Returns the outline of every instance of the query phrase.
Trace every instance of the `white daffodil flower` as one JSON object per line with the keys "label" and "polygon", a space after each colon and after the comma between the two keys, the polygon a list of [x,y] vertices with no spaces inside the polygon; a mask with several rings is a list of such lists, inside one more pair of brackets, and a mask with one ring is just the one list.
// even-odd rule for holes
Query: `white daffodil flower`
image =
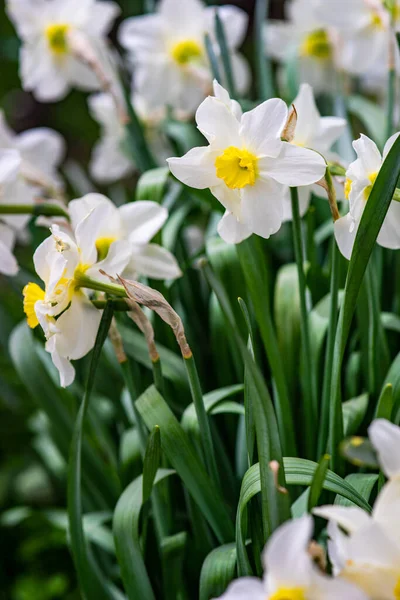
{"label": "white daffodil flower", "polygon": [[[382,165],[386,157],[400,133],[396,133],[386,143],[382,156],[375,143],[364,135],[352,143],[358,157],[349,167],[346,174],[345,195],[349,202],[350,209],[348,214],[336,221],[334,227],[336,240],[341,253],[350,260],[357,231],[365,206]],[[400,248],[400,202],[392,201],[377,239],[378,244],[384,247],[394,249]]]}
{"label": "white daffodil flower", "polygon": [[[161,0],[155,14],[129,18],[121,26],[119,40],[122,46],[130,53],[134,67],[134,79],[135,91],[147,101],[150,112],[162,106],[171,106],[175,111],[176,116],[185,118],[193,114],[202,100],[211,91],[212,79],[204,40],[206,32],[215,43],[214,25],[215,7],[206,7],[201,0]],[[244,39],[246,33],[248,18],[245,12],[234,6],[224,6],[217,9],[223,24],[230,53],[234,80],[240,94],[244,94],[250,84],[250,72],[246,61],[237,51]],[[214,51],[218,57],[219,51],[218,44],[214,43]]]}
{"label": "white daffodil flower", "polygon": [[380,465],[387,477],[391,479],[400,477],[400,427],[385,419],[377,419],[373,421],[368,430],[368,434],[371,442],[377,452]]}
{"label": "white daffodil flower", "polygon": [[59,372],[61,385],[65,387],[72,383],[75,373],[70,361],[82,358],[93,348],[102,313],[90,301],[89,291],[81,288],[81,278],[86,277],[99,281],[108,282],[107,278],[100,273],[100,268],[112,276],[122,273],[131,258],[131,246],[126,240],[109,241],[106,256],[103,252],[104,246],[102,235],[103,224],[109,217],[108,205],[101,203],[94,208],[78,223],[73,225],[73,234],[69,235],[57,225],[51,226],[51,235],[37,249],[34,255],[35,270],[44,283],[44,289],[33,282],[24,287],[24,308],[29,326],[33,328],[40,324],[46,336],[46,348]]}
{"label": "white daffodil flower", "polygon": [[399,516],[400,494],[400,479],[396,478],[388,482],[382,489],[376,501],[371,515],[357,507],[325,506],[313,510],[313,513],[329,520],[328,532],[330,536],[328,548],[335,575],[339,575],[341,579],[354,583],[364,590],[371,600],[398,600],[400,596],[400,525]]}
{"label": "white daffodil flower", "polygon": [[159,231],[167,219],[168,211],[155,202],[147,201],[138,201],[126,204],[118,208],[105,196],[98,194],[90,194],[69,203],[69,211],[73,228],[93,210],[101,205],[103,217],[97,222],[96,245],[99,258],[107,257],[112,245],[118,240],[125,240],[130,249],[130,257],[123,271],[118,272],[128,278],[135,279],[139,276],[144,276],[156,279],[174,279],[180,277],[182,273],[174,256],[167,250],[159,245],[150,243],[155,234]]}
{"label": "white daffodil flower", "polygon": [[99,81],[92,69],[76,56],[72,49],[72,39],[80,40],[80,47],[83,39],[89,44],[92,52],[100,52],[104,44],[104,39],[120,9],[115,2],[90,0],[34,0],[8,0],[7,5],[9,15],[15,26],[22,41],[20,57],[20,73],[24,89],[33,92],[38,100],[46,102],[60,100],[66,95],[72,86],[88,91],[99,89]]}
{"label": "white daffodil flower", "polygon": [[14,149],[19,152],[22,160],[21,167],[21,172],[26,181],[36,186],[50,190],[59,191],[63,186],[57,170],[65,155],[65,143],[61,135],[52,129],[46,128],[36,128],[25,131],[19,134],[15,134],[8,126],[5,120],[4,114],[0,110],[0,149]]}
{"label": "white daffodil flower", "polygon": [[171,172],[186,185],[199,189],[209,189],[227,210],[218,227],[219,234],[227,243],[238,243],[254,233],[265,238],[278,231],[282,224],[284,196],[288,186],[309,185],[318,181],[324,176],[326,168],[325,160],[316,152],[280,140],[288,118],[288,108],[281,99],[270,99],[253,110],[242,115],[236,104],[232,104],[228,93],[215,82],[215,97],[208,97],[197,110],[196,119],[198,128],[208,141],[210,146],[194,148],[181,158],[170,158],[168,162]]}
{"label": "white daffodil flower", "polygon": [[[299,92],[293,103],[293,105],[296,111],[297,119],[293,137],[289,140],[292,144],[314,150],[321,154],[327,159],[332,160],[337,158],[331,151],[334,143],[340,138],[346,127],[346,120],[338,117],[321,117],[316,104],[312,87],[308,84],[302,84]],[[303,216],[308,209],[311,197],[312,187],[306,186],[299,189],[299,203],[300,215]],[[289,187],[285,196],[283,219],[285,221],[292,219],[291,201]],[[323,193],[322,188],[318,186],[318,195]]]}
{"label": "white daffodil flower", "polygon": [[327,28],[318,17],[315,11],[314,0],[291,0],[286,7],[288,20],[284,21],[269,20],[265,27],[265,40],[267,54],[282,64],[296,56],[298,60],[299,81],[309,83],[317,92],[332,91],[335,87],[335,78],[333,74],[333,69],[337,59],[338,50],[335,33],[331,28]]}
{"label": "white daffodil flower", "polygon": [[[31,186],[26,185],[21,174],[21,155],[15,150],[6,150],[0,149],[0,205],[9,204],[13,205],[32,204],[34,200],[34,192]],[[21,231],[30,219],[30,215],[6,214],[0,214],[0,273],[8,275],[15,275],[18,271],[18,265],[13,253],[13,249],[15,244],[17,233]]]}
{"label": "white daffodil flower", "polygon": [[388,67],[391,50],[391,44],[393,44],[393,50],[398,54],[397,47],[391,27],[391,17],[382,0],[337,0],[333,3],[325,0],[315,0],[316,11],[320,19],[328,26],[336,27],[340,34],[340,65],[342,69],[352,74],[359,75],[377,70],[386,71]]}
{"label": "white daffodil flower", "polygon": [[335,580],[323,575],[314,564],[307,550],[310,543],[313,527],[312,519],[308,514],[300,518],[290,521],[284,524],[276,530],[268,542],[263,555],[265,572],[263,581],[249,576],[235,580],[220,598],[224,600],[286,600],[358,600],[368,600],[363,592],[352,585],[340,580]]}
{"label": "white daffodil flower", "polygon": [[[102,184],[116,181],[128,176],[134,172],[135,165],[126,147],[127,141],[126,127],[121,121],[114,99],[111,94],[101,93],[90,96],[88,101],[90,112],[94,119],[101,125],[101,137],[93,149],[89,169],[94,180]],[[165,161],[170,154],[170,149],[167,140],[158,127],[158,123],[165,115],[152,115],[146,109],[145,103],[139,98],[134,97],[133,103],[144,127],[145,135],[151,151],[161,165],[165,165]]]}

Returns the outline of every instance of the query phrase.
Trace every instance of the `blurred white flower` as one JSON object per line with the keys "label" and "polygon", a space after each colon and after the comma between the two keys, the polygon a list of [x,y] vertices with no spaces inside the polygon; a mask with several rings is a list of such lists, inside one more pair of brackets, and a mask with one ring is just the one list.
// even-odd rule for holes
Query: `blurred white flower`
{"label": "blurred white flower", "polygon": [[40,324],[46,336],[46,350],[51,354],[53,362],[59,371],[61,385],[64,387],[71,384],[76,373],[69,361],[82,358],[93,348],[102,313],[90,301],[90,291],[81,287],[83,277],[88,277],[94,280],[108,282],[107,278],[99,273],[101,268],[113,277],[122,272],[130,260],[131,252],[130,244],[125,241],[110,241],[105,255],[100,252],[101,229],[105,220],[109,217],[108,206],[101,203],[92,210],[78,223],[73,225],[73,232],[70,236],[57,225],[51,226],[51,234],[37,249],[34,255],[35,270],[44,283],[44,289],[33,282],[24,287],[24,308],[29,326],[33,328]]}
{"label": "blurred white flower", "polygon": [[[21,173],[21,155],[15,150],[6,150],[0,149],[0,205],[12,205],[33,204],[34,198],[34,193],[33,188],[25,183]],[[15,275],[18,271],[18,267],[17,262],[13,254],[13,250],[17,233],[22,230],[30,219],[29,214],[0,214],[0,272],[9,275]]]}
{"label": "blurred white flower", "polygon": [[95,236],[98,259],[108,256],[111,246],[117,240],[125,240],[130,249],[129,260],[124,269],[119,272],[127,278],[136,279],[139,275],[157,279],[175,279],[182,274],[175,258],[169,251],[159,245],[150,243],[151,240],[164,224],[168,216],[168,211],[155,202],[149,201],[138,201],[126,204],[118,208],[105,196],[98,194],[90,194],[69,203],[69,211],[73,228],[93,210],[100,206],[102,207],[102,219],[97,221],[97,228]]}
{"label": "blurred white flower", "polygon": [[400,476],[400,427],[385,419],[377,419],[373,421],[368,430],[368,434],[371,442],[377,452],[380,465],[382,469],[388,478],[392,479]]}
{"label": "blurred white flower", "polygon": [[330,539],[328,546],[330,558],[333,566],[334,574],[359,586],[368,596],[372,600],[397,600],[400,596],[400,523],[399,518],[400,492],[400,478],[389,481],[383,488],[375,501],[372,516],[357,507],[325,506],[315,509],[314,514],[329,520],[328,532]]}
{"label": "blurred white flower", "polygon": [[[90,111],[93,117],[101,125],[101,137],[93,149],[90,165],[90,173],[94,180],[100,183],[108,183],[116,181],[129,175],[135,170],[135,165],[127,147],[127,134],[125,124],[121,120],[112,94],[100,93],[90,97],[88,101]],[[139,98],[133,98],[132,100],[142,123],[149,148],[160,164],[164,165],[167,158],[170,154],[170,149],[166,138],[158,127],[159,115],[152,115],[147,112],[144,102]]]}
{"label": "blurred white flower", "polygon": [[[341,253],[350,260],[357,231],[364,209],[382,165],[386,157],[400,133],[396,133],[386,143],[382,156],[375,143],[364,135],[352,143],[358,157],[349,167],[346,174],[345,194],[349,202],[350,209],[348,214],[336,221],[334,227],[336,240]],[[400,202],[392,201],[377,239],[378,244],[384,247],[394,249],[400,248]]]}
{"label": "blurred white flower", "polygon": [[[315,150],[324,156],[328,160],[336,159],[336,157],[331,151],[333,144],[337,141],[344,131],[346,127],[346,120],[338,117],[321,117],[316,104],[312,87],[308,84],[302,84],[299,92],[293,103],[297,116],[296,126],[294,132],[294,136],[288,141],[295,145]],[[306,186],[299,189],[299,201],[300,215],[303,216],[308,209],[311,197],[312,187]],[[288,188],[284,202],[284,220],[291,220],[292,216],[290,192]],[[322,194],[323,190],[319,186],[317,194]]]}
{"label": "blurred white flower", "polygon": [[[150,111],[163,106],[171,106],[178,117],[185,117],[192,115],[206,95],[211,91],[212,79],[204,41],[205,33],[209,34],[212,42],[215,42],[214,27],[215,7],[206,7],[201,0],[161,0],[155,14],[141,16],[128,19],[121,25],[119,40],[121,44],[130,54],[134,67],[134,79],[135,91],[147,101]],[[239,94],[245,93],[250,82],[250,72],[246,61],[237,51],[245,37],[248,19],[245,12],[234,6],[224,6],[217,9],[222,20],[231,57],[234,78]],[[214,51],[218,57],[219,51],[218,44],[214,43]]]}
{"label": "blurred white flower", "polygon": [[8,13],[15,26],[22,41],[20,56],[20,73],[24,89],[32,91],[39,100],[46,102],[58,100],[64,97],[72,86],[88,91],[99,89],[99,82],[95,73],[72,52],[73,39],[79,40],[82,47],[82,40],[86,40],[92,51],[100,53],[106,35],[120,10],[115,2],[90,0],[7,0]]}
{"label": "blurred white flower", "polygon": [[61,135],[55,131],[51,129],[43,127],[31,129],[19,134],[14,133],[8,126],[5,120],[4,114],[0,110],[0,149],[14,149],[19,152],[22,160],[21,167],[21,173],[27,182],[46,190],[56,192],[62,189],[63,185],[57,170],[65,155],[65,142]]}
{"label": "blurred white flower", "polygon": [[196,117],[198,128],[209,142],[209,146],[194,148],[181,158],[170,158],[168,162],[172,173],[186,185],[199,189],[208,188],[227,210],[219,224],[218,231],[222,238],[229,243],[238,243],[254,233],[266,238],[279,230],[283,219],[283,204],[286,186],[296,186],[309,185],[318,181],[324,176],[326,168],[325,160],[316,152],[280,140],[288,118],[288,109],[283,100],[273,99],[266,101],[253,110],[242,115],[237,103],[232,103],[227,92],[215,82],[215,97],[208,97],[197,110]]}
{"label": "blurred white flower", "polygon": [[281,63],[298,58],[298,81],[309,83],[317,92],[332,91],[335,87],[335,79],[333,71],[338,50],[335,33],[331,28],[327,28],[318,17],[315,10],[315,0],[291,0],[286,7],[288,21],[269,20],[265,27],[265,38],[267,54]]}
{"label": "blurred white flower", "polygon": [[265,570],[264,579],[260,580],[252,577],[239,578],[230,585],[225,593],[221,596],[221,600],[286,600],[358,600],[368,600],[363,592],[352,585],[340,580],[335,580],[323,575],[314,564],[308,552],[313,527],[312,518],[307,515],[291,521],[284,524],[275,531],[268,542],[263,555],[263,561]]}
{"label": "blurred white flower", "polygon": [[335,0],[335,2],[328,2],[324,0],[315,0],[316,10],[319,18],[328,26],[336,28],[340,34],[340,65],[342,69],[352,74],[359,75],[377,70],[386,71],[388,68],[391,49],[390,45],[394,42],[393,47],[398,55],[397,47],[391,27],[391,20],[390,15],[382,0]]}

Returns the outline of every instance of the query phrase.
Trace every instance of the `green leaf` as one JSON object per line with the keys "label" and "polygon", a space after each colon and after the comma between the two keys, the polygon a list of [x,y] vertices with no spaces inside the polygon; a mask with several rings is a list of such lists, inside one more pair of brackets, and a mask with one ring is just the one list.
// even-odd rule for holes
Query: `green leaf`
{"label": "green leaf", "polygon": [[102,348],[108,334],[114,311],[108,302],[103,313],[92,354],[84,396],[77,417],[71,444],[70,458],[68,468],[68,479],[67,500],[70,538],[72,552],[81,590],[84,596],[89,600],[103,598],[113,600],[119,597],[112,586],[105,579],[96,563],[86,539],[83,526],[82,505],[82,444],[84,423],[89,404],[90,396],[93,388],[96,371]]}
{"label": "green leaf", "polygon": [[267,57],[265,50],[265,28],[268,27],[269,0],[256,0],[255,4],[254,15],[254,59],[257,76],[257,83],[258,99],[265,100],[274,96],[272,73],[270,61]]}
{"label": "green leaf", "polygon": [[385,111],[380,106],[368,99],[358,95],[352,95],[347,100],[347,104],[349,112],[356,116],[362,123],[366,129],[366,133],[375,141],[380,149],[383,149],[386,140],[385,136],[386,132],[386,118]]}
{"label": "green leaf", "polygon": [[[347,476],[344,480],[347,482],[364,498],[366,502],[370,502],[370,497],[375,486],[379,478],[378,474],[353,473]],[[353,506],[352,502],[342,496],[336,496],[335,500],[335,504],[343,506]]]}
{"label": "green leaf", "polygon": [[168,180],[170,172],[168,167],[162,167],[158,168],[152,169],[146,172],[139,178],[136,189],[136,200],[151,200],[161,204],[164,193]]}
{"label": "green leaf", "polygon": [[366,414],[368,406],[368,401],[369,397],[368,394],[363,394],[355,398],[349,400],[343,403],[343,425],[344,435],[347,436],[354,435],[359,428]]}
{"label": "green leaf", "polygon": [[332,468],[336,469],[339,464],[338,448],[343,436],[342,404],[340,391],[341,383],[341,369],[347,341],[360,289],[369,260],[378,235],[390,205],[400,173],[400,138],[398,138],[384,161],[365,207],[357,233],[354,245],[346,282],[344,297],[340,313],[335,342],[335,347],[332,373],[331,396],[330,429],[330,445],[332,460]]}
{"label": "green leaf", "polygon": [[140,397],[135,404],[147,427],[151,430],[155,425],[159,425],[161,430],[161,445],[163,451],[174,468],[183,481],[187,489],[209,523],[218,539],[223,542],[229,541],[234,535],[232,522],[221,494],[209,478],[193,448],[187,435],[155,387],[151,385]]}
{"label": "green leaf", "polygon": [[220,597],[224,592],[229,584],[235,576],[236,568],[236,548],[234,543],[221,546],[213,550],[206,558],[201,569],[200,582],[200,590],[199,594],[200,600],[208,600]]}
{"label": "green leaf", "polygon": [[380,315],[381,321],[384,328],[393,331],[397,333],[400,333],[400,317],[397,315],[392,313],[382,312]]}
{"label": "green leaf", "polygon": [[322,492],[330,460],[330,455],[324,455],[320,460],[314,474],[310,488],[308,499],[308,512],[310,512],[318,503],[320,496]]}
{"label": "green leaf", "polygon": [[376,410],[376,419],[382,418],[386,419],[390,421],[392,416],[393,406],[393,384],[388,383],[383,386]]}
{"label": "green leaf", "polygon": [[[143,600],[156,600],[154,595],[144,561],[139,538],[139,523],[140,515],[143,504],[143,478],[139,475],[125,490],[119,499],[114,512],[113,523],[113,532],[118,562],[121,570],[121,575],[125,590],[130,600],[135,600],[139,598]],[[171,470],[159,469],[155,478],[155,485],[175,472]]]}
{"label": "green leaf", "polygon": [[183,599],[185,596],[183,576],[183,567],[188,536],[186,532],[181,532],[174,535],[166,537],[161,541],[161,550],[163,566],[163,578],[164,596],[165,600],[175,600]]}
{"label": "green leaf", "polygon": [[234,78],[234,74],[231,61],[231,54],[227,42],[223,23],[219,15],[218,10],[215,10],[215,32],[217,41],[219,46],[221,59],[224,70],[226,85],[229,94],[232,99],[236,99],[236,90]]}
{"label": "green leaf", "polygon": [[160,464],[161,456],[161,449],[160,428],[156,425],[150,435],[147,444],[143,464],[143,503],[147,502],[150,497],[155,477]]}

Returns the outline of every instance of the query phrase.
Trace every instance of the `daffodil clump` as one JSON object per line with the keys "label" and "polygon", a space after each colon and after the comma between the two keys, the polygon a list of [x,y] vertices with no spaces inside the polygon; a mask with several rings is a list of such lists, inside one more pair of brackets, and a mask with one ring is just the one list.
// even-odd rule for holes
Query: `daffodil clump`
{"label": "daffodil clump", "polygon": [[396,0],[300,0],[215,3],[202,0],[6,0],[0,23],[5,32],[0,99],[0,407],[2,419],[0,482],[0,511],[2,592],[5,599],[79,600],[400,600],[400,129],[399,92],[400,2]]}

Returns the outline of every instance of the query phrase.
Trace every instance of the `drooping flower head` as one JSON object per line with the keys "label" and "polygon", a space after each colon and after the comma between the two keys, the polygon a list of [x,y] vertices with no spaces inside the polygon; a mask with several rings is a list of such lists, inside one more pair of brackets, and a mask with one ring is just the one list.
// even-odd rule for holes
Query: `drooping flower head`
{"label": "drooping flower head", "polygon": [[266,238],[279,230],[283,217],[283,199],[288,186],[308,185],[318,181],[325,175],[326,163],[320,155],[308,149],[282,141],[281,136],[288,118],[287,105],[280,99],[268,100],[253,110],[243,114],[238,104],[232,101],[224,88],[214,83],[215,97],[208,97],[199,107],[196,114],[197,127],[210,143],[207,147],[194,148],[181,158],[170,158],[168,162],[172,173],[186,185],[199,189],[208,188],[227,210],[218,227],[219,234],[226,242],[237,243],[255,233]]}
{"label": "drooping flower head", "polygon": [[115,2],[90,0],[8,0],[7,4],[8,12],[22,41],[20,57],[20,73],[24,89],[33,92],[38,99],[45,102],[58,100],[64,97],[72,86],[88,91],[99,89],[99,82],[93,71],[74,55],[71,44],[72,36],[87,40],[92,49],[100,50],[103,41],[119,11],[118,6]]}
{"label": "drooping flower head", "polygon": [[[160,0],[155,14],[130,18],[123,23],[120,30],[120,43],[130,53],[134,66],[134,80],[135,92],[145,99],[150,111],[163,106],[171,106],[178,116],[189,116],[193,114],[200,103],[211,90],[212,80],[204,39],[207,32],[210,36],[211,41],[215,42],[214,28],[215,8],[205,6],[201,0]],[[247,15],[237,7],[231,6],[217,8],[223,24],[230,53],[235,82],[240,93],[246,92],[249,82],[249,70],[246,62],[236,51],[243,42],[247,27]],[[219,46],[214,43],[214,52],[219,55]]]}

